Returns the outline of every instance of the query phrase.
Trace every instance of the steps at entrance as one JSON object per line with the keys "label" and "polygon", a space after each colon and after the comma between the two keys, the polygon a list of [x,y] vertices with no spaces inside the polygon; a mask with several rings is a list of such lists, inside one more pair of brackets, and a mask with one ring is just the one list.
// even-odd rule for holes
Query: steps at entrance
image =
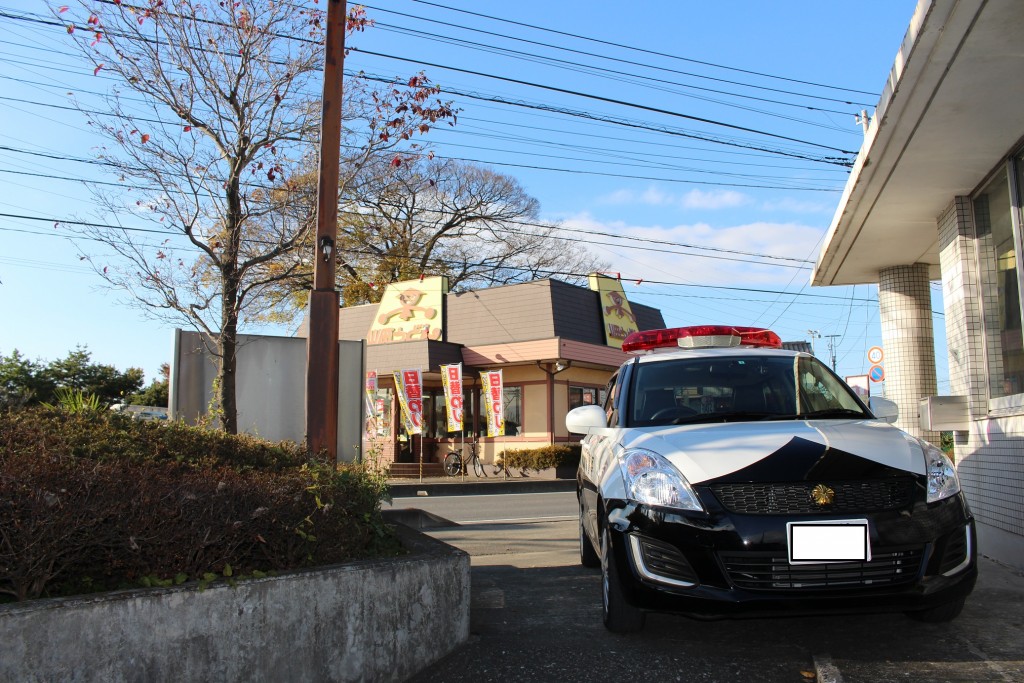
{"label": "steps at entrance", "polygon": [[[418,478],[421,474],[420,463],[391,463],[388,477],[395,478]],[[422,476],[427,477],[439,477],[445,475],[442,464],[434,462],[424,462],[422,465]]]}

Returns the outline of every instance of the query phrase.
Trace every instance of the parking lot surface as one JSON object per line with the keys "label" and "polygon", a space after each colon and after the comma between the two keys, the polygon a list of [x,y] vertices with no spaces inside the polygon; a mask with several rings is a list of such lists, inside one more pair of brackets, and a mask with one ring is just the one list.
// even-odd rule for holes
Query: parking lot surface
{"label": "parking lot surface", "polygon": [[601,622],[600,574],[577,564],[576,521],[478,524],[428,530],[432,536],[468,551],[473,556],[471,642],[412,679],[415,683],[511,681],[729,681],[871,683],[889,682],[1024,681],[1024,574],[982,558],[980,580],[961,617],[949,624],[922,624],[898,614],[720,621],[699,621],[668,615],[649,614],[644,631],[624,637],[607,632]]}

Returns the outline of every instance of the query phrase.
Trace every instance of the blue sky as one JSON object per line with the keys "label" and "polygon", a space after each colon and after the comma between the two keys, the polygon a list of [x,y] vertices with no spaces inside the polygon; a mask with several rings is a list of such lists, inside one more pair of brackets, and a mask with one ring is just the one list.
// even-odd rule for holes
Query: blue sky
{"label": "blue sky", "polygon": [[[876,287],[809,288],[809,263],[816,258],[845,182],[846,168],[827,161],[857,150],[863,135],[854,115],[863,108],[872,112],[916,5],[913,0],[871,0],[859,3],[807,1],[765,2],[652,0],[631,5],[564,0],[559,3],[378,0],[366,10],[379,25],[354,38],[346,69],[389,77],[406,77],[422,69],[462,108],[456,128],[434,130],[427,138],[438,155],[473,159],[514,176],[540,202],[543,219],[563,222],[567,237],[583,240],[623,278],[630,299],[661,308],[669,325],[720,323],[771,326],[786,340],[809,340],[814,329],[817,354],[828,360],[828,342],[834,343],[840,376],[867,372],[866,350],[880,342]],[[94,220],[89,193],[81,182],[54,178],[101,177],[81,160],[91,156],[96,142],[78,113],[64,109],[69,91],[87,101],[86,93],[109,86],[69,51],[64,31],[23,20],[46,10],[38,0],[0,0],[7,41],[0,49],[0,214],[0,354],[17,348],[28,357],[54,361],[79,344],[87,346],[96,362],[143,368],[149,380],[172,355],[172,326],[147,315],[122,294],[103,289],[101,280],[79,258],[80,251],[50,219]],[[942,316],[936,316],[940,393],[947,389]],[[246,330],[288,335],[290,327]],[[932,308],[943,310],[937,287]]]}

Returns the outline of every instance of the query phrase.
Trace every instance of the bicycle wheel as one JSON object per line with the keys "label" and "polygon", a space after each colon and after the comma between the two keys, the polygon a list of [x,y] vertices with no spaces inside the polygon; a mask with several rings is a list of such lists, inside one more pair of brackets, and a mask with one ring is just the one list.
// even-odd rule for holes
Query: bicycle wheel
{"label": "bicycle wheel", "polygon": [[460,455],[455,452],[450,452],[445,456],[443,464],[444,470],[448,476],[455,476],[462,472],[462,461]]}
{"label": "bicycle wheel", "polygon": [[484,476],[484,469],[483,465],[478,456],[473,457],[473,466],[474,474],[479,478]]}

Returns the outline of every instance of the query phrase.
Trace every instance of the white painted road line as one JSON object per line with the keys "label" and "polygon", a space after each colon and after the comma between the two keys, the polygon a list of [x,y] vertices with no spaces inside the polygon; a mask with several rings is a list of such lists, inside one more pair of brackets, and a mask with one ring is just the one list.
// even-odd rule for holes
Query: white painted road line
{"label": "white painted road line", "polygon": [[579,518],[576,514],[569,516],[550,516],[534,517],[512,518],[477,520],[461,521],[457,523],[461,526],[503,523],[537,522],[538,521],[560,521],[575,520]]}
{"label": "white painted road line", "polygon": [[817,677],[817,683],[843,683],[843,679],[838,669],[833,663],[829,654],[813,655],[814,666]]}

